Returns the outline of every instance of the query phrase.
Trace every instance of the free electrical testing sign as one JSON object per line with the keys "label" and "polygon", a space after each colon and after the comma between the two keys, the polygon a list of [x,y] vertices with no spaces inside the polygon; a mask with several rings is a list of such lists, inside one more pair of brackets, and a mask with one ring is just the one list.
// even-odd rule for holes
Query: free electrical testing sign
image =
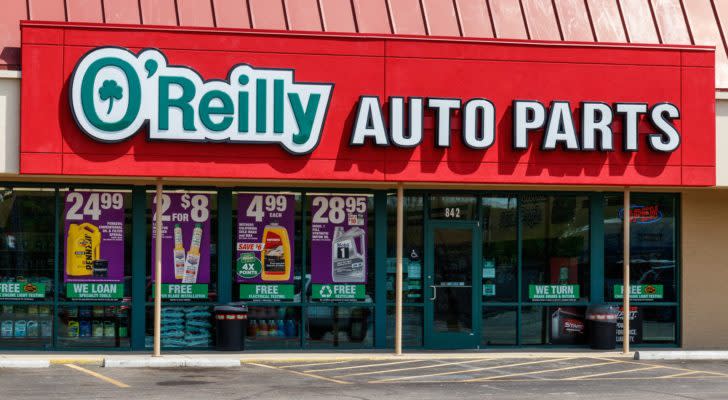
{"label": "free electrical testing sign", "polygon": [[291,194],[261,193],[240,193],[238,197],[238,218],[235,272],[236,282],[240,283],[240,299],[245,300],[294,300],[294,270],[293,266],[294,252],[294,228],[295,196]]}
{"label": "free electrical testing sign", "polygon": [[[163,193],[162,199],[162,299],[207,299],[210,279],[210,198],[208,194],[196,193]],[[156,239],[156,223],[152,223],[152,244]],[[150,265],[154,266],[155,255],[156,251],[155,246],[151,246],[152,261]],[[154,267],[151,274],[154,280]],[[156,214],[152,221],[156,221]],[[157,200],[155,195],[154,205]]]}
{"label": "free electrical testing sign", "polygon": [[91,191],[70,191],[65,194],[64,225],[64,279],[67,297],[71,299],[119,299],[123,297],[124,263],[124,203],[123,192]]}
{"label": "free electrical testing sign", "polygon": [[365,296],[365,284],[367,280],[367,197],[351,195],[316,195],[311,198],[311,268],[312,298],[320,301],[341,300],[363,300]]}

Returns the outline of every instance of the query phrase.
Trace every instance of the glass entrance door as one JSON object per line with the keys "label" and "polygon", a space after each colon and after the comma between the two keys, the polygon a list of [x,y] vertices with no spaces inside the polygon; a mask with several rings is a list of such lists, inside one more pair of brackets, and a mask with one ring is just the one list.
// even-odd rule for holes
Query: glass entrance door
{"label": "glass entrance door", "polygon": [[476,224],[472,222],[446,222],[431,222],[426,237],[426,250],[428,254],[426,258],[426,300],[425,339],[427,348],[474,348],[478,346],[479,330],[477,286],[475,282],[476,248],[473,244],[476,236]]}

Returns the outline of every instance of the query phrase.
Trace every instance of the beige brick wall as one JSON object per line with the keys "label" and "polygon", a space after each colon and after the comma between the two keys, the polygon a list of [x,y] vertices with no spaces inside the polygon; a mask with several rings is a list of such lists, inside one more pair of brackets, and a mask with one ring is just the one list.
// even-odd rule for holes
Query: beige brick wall
{"label": "beige brick wall", "polygon": [[684,191],[682,197],[682,317],[682,344],[685,349],[708,349],[717,348],[728,349],[728,190],[707,189]]}

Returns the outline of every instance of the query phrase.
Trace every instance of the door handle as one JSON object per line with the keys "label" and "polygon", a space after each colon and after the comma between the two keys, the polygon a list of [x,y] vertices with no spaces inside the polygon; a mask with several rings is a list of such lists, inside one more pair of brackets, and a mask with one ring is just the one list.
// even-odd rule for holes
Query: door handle
{"label": "door handle", "polygon": [[437,287],[438,286],[434,285],[429,286],[433,289],[433,297],[429,299],[432,301],[434,301],[435,300],[437,296],[436,295],[436,291]]}

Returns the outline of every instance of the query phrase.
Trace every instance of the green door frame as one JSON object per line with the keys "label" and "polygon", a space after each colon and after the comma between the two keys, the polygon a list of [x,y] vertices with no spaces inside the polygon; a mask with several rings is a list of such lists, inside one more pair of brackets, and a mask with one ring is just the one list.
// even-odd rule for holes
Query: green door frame
{"label": "green door frame", "polygon": [[[424,292],[425,311],[424,320],[424,344],[425,348],[442,349],[467,348],[480,348],[482,298],[480,290],[482,280],[481,261],[482,240],[479,220],[466,221],[458,220],[431,220],[425,217],[425,259]],[[472,236],[472,280],[471,284],[472,308],[471,312],[472,318],[472,333],[437,333],[434,329],[434,303],[432,298],[434,281],[434,228],[451,228],[470,229]]]}

